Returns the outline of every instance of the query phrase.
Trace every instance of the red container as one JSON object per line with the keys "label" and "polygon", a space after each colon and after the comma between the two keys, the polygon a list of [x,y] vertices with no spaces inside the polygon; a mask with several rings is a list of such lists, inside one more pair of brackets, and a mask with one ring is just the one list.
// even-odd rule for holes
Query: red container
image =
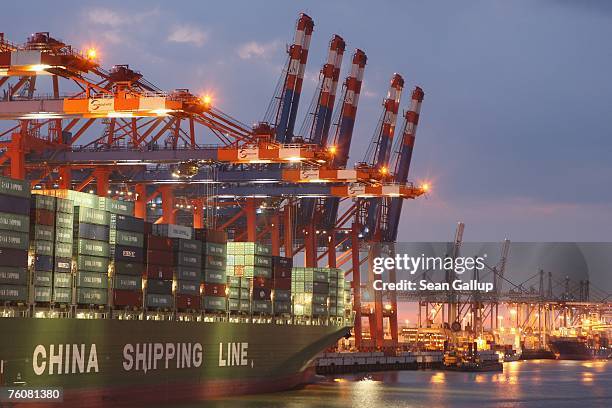
{"label": "red container", "polygon": [[41,209],[32,209],[30,214],[31,224],[37,224],[50,226],[54,226],[55,217],[55,213],[53,211]]}
{"label": "red container", "polygon": [[146,259],[147,264],[159,265],[172,266],[174,262],[173,261],[173,254],[167,251],[153,250],[147,250]]}
{"label": "red container", "polygon": [[175,302],[177,309],[185,310],[189,309],[194,310],[199,310],[201,305],[201,298],[197,295],[193,295],[177,294]]}
{"label": "red container", "polygon": [[195,239],[201,241],[205,242],[220,243],[227,243],[227,234],[223,231],[204,229],[195,229]]}
{"label": "red container", "polygon": [[147,264],[145,268],[144,276],[148,278],[164,280],[173,280],[174,268],[175,267],[164,265]]}
{"label": "red container", "polygon": [[255,288],[261,288],[272,289],[273,287],[273,282],[271,279],[267,279],[262,277],[255,277],[253,278],[252,279],[252,287]]}
{"label": "red container", "polygon": [[289,279],[291,278],[291,268],[275,267],[274,266],[273,273],[274,278]]}
{"label": "red container", "polygon": [[150,222],[145,222],[144,225],[144,234],[152,234],[152,229],[153,224]]}
{"label": "red container", "polygon": [[164,251],[172,251],[172,241],[168,238],[151,235],[146,235],[146,241],[145,245],[147,250]]}
{"label": "red container", "polygon": [[115,306],[141,307],[142,307],[143,296],[141,291],[117,290],[113,290],[113,301]]}
{"label": "red container", "polygon": [[271,289],[263,288],[253,288],[252,294],[253,300],[270,300],[271,298]]}
{"label": "red container", "polygon": [[284,290],[291,290],[291,279],[289,278],[275,278],[273,282],[274,288]]}
{"label": "red container", "polygon": [[205,285],[204,283],[204,294],[207,296],[225,296],[226,294],[226,286],[227,285],[223,284],[206,283]]}

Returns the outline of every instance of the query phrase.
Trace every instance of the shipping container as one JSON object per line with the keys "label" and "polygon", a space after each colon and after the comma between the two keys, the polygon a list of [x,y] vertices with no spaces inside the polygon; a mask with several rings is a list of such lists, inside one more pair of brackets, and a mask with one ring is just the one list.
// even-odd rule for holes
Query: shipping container
{"label": "shipping container", "polygon": [[329,283],[327,282],[313,282],[313,293],[322,294],[328,295],[329,291]]}
{"label": "shipping container", "polygon": [[[178,280],[182,280],[199,282],[201,279],[201,273],[199,269],[188,267],[179,266],[174,268],[175,270],[175,278]],[[223,281],[219,283],[225,283]]]}
{"label": "shipping container", "polygon": [[93,224],[105,226],[109,226],[110,222],[110,216],[108,212],[93,208],[89,208],[80,206],[74,206],[74,223],[77,224],[84,223],[89,224]]}
{"label": "shipping container", "polygon": [[76,258],[76,269],[86,271],[103,273],[107,273],[109,268],[109,259],[104,257],[90,256],[85,255],[81,255]]}
{"label": "shipping container", "polygon": [[55,197],[35,194],[31,196],[30,204],[32,209],[41,209],[50,211],[55,213],[56,207],[56,202]]}
{"label": "shipping container", "polygon": [[274,310],[274,314],[290,314],[291,312],[291,302],[287,301],[279,301],[275,299],[273,303]]}
{"label": "shipping container", "polygon": [[250,286],[254,288],[263,288],[272,289],[273,285],[273,281],[269,279],[259,277],[255,277],[251,279],[251,284]]}
{"label": "shipping container", "polygon": [[55,228],[52,226],[37,224],[32,224],[30,231],[30,236],[32,240],[40,240],[53,241],[55,233]]}
{"label": "shipping container", "polygon": [[17,285],[27,285],[28,281],[28,272],[26,267],[0,266],[0,285],[4,284]]}
{"label": "shipping container", "polygon": [[176,294],[195,295],[200,295],[200,286],[199,282],[189,281],[176,281]]}
{"label": "shipping container", "polygon": [[54,248],[54,256],[60,258],[70,258],[72,254],[73,249],[73,245],[70,243],[68,243],[56,241]]}
{"label": "shipping container", "polygon": [[[231,287],[231,286],[227,289],[228,291],[228,297],[234,299],[240,299],[240,292],[241,288],[239,287]],[[203,285],[206,287],[206,284]]]}
{"label": "shipping container", "polygon": [[110,235],[110,228],[106,225],[100,225],[82,222],[79,223],[74,226],[74,232],[75,238],[92,240],[108,242]]}
{"label": "shipping container", "polygon": [[76,299],[78,304],[87,305],[106,305],[108,298],[108,293],[106,289],[101,289],[85,287],[81,287],[76,289],[77,299]]}
{"label": "shipping container", "polygon": [[312,303],[314,304],[318,304],[323,305],[327,304],[327,300],[328,296],[325,294],[312,293]]}
{"label": "shipping container", "polygon": [[[41,271],[53,271],[54,263],[54,257],[47,255],[34,255],[34,269]],[[24,251],[25,255],[25,260],[23,264],[27,264],[27,253],[28,252]],[[2,259],[2,256],[0,256],[0,259]],[[0,248],[0,253],[2,251]]]}
{"label": "shipping container", "polygon": [[231,298],[227,300],[228,308],[229,311],[239,311],[240,309],[240,300]]}
{"label": "shipping container", "polygon": [[74,222],[74,217],[72,213],[62,213],[58,212],[55,216],[55,222],[56,228],[60,228],[69,229],[72,235],[72,233]]}
{"label": "shipping container", "polygon": [[56,228],[55,231],[55,240],[59,242],[67,243],[72,244],[73,242],[73,230],[68,228]]}
{"label": "shipping container", "polygon": [[246,288],[241,288],[240,291],[240,299],[250,299],[250,289]]}
{"label": "shipping container", "polygon": [[291,299],[291,290],[274,289],[273,294],[274,300],[277,301],[290,301]]}
{"label": "shipping container", "polygon": [[250,300],[246,299],[241,299],[240,302],[240,311],[243,312],[250,312],[251,308],[251,304]]}
{"label": "shipping container", "polygon": [[207,295],[203,297],[203,306],[204,310],[209,311],[217,311],[221,312],[226,311],[227,307],[227,299],[223,296],[209,296]]}
{"label": "shipping container", "polygon": [[278,268],[278,267],[273,269],[273,277],[276,279],[291,279],[292,275],[292,270],[289,268]]}
{"label": "shipping container", "polygon": [[162,251],[158,250],[147,250],[146,255],[146,263],[149,264],[155,265],[172,266],[174,263],[173,256],[171,252]]}
{"label": "shipping container", "polygon": [[289,291],[291,290],[291,279],[289,278],[275,278],[273,282],[274,288]]}
{"label": "shipping container", "polygon": [[132,216],[134,213],[134,202],[117,200],[105,197],[99,197],[99,205],[98,209],[111,213]]}
{"label": "shipping container", "polygon": [[5,213],[23,215],[29,216],[30,212],[30,202],[29,198],[25,198],[5,195],[0,195],[0,212]]}
{"label": "shipping container", "polygon": [[72,200],[65,199],[56,197],[56,212],[61,213],[73,214],[74,210],[74,205]]}
{"label": "shipping container", "polygon": [[162,236],[170,238],[174,238],[193,239],[193,228],[189,227],[182,226],[170,224],[153,224],[153,231],[154,235]]}
{"label": "shipping container", "polygon": [[52,298],[52,289],[49,285],[49,287],[41,287],[35,286],[34,289],[34,301],[36,302],[47,303],[51,302]]}
{"label": "shipping container", "polygon": [[150,279],[155,279],[172,280],[174,273],[174,268],[171,266],[163,265],[147,264],[145,268],[145,276]]}
{"label": "shipping container", "polygon": [[148,293],[154,294],[171,295],[172,293],[173,282],[171,280],[167,280],[147,279],[146,288]]}
{"label": "shipping container", "polygon": [[[23,215],[0,212],[0,230],[10,230],[20,232],[29,232],[29,218],[27,215]],[[0,196],[0,200],[3,200],[4,198]]]}
{"label": "shipping container", "polygon": [[130,231],[144,234],[144,221],[143,219],[132,216],[120,214],[110,214],[110,225],[112,229],[124,231]]}
{"label": "shipping container", "polygon": [[97,209],[98,208],[99,198],[97,195],[66,189],[54,189],[52,190],[34,190],[32,194],[40,194],[54,196],[57,198],[60,198],[72,201],[74,207],[78,206]]}
{"label": "shipping container", "polygon": [[225,270],[226,268],[226,258],[221,256],[211,255],[205,255],[203,258],[203,265],[202,265],[204,269],[208,269]]}
{"label": "shipping container", "polygon": [[74,248],[77,254],[104,257],[109,257],[109,244],[105,242],[83,239],[78,239]]}
{"label": "shipping container", "polygon": [[23,285],[0,285],[0,301],[5,302],[23,302],[27,301],[28,290],[27,286]]}
{"label": "shipping container", "polygon": [[174,306],[174,300],[172,295],[154,294],[146,294],[146,307],[153,308],[172,309]]}
{"label": "shipping container", "polygon": [[142,278],[138,276],[128,275],[118,275],[118,274],[113,277],[113,287],[116,289],[123,290],[138,291],[142,291]]}
{"label": "shipping container", "polygon": [[117,307],[121,306],[124,307],[131,307],[138,308],[142,307],[143,295],[141,291],[121,290],[113,290],[113,304]]}
{"label": "shipping container", "polygon": [[111,239],[111,243],[115,243],[118,245],[129,246],[133,247],[144,248],[144,238],[143,234],[138,232],[117,230],[113,230],[114,239],[115,240]]}
{"label": "shipping container", "polygon": [[190,267],[201,268],[202,257],[201,254],[190,253],[180,252],[173,252],[174,260],[174,265],[179,266],[186,266]]}
{"label": "shipping container", "polygon": [[40,209],[33,209],[30,213],[30,225],[35,224],[46,225],[54,228],[55,222],[55,214],[53,211]]}
{"label": "shipping container", "polygon": [[253,302],[254,301],[259,300],[270,300],[271,298],[271,289],[267,288],[253,288],[252,295]]}
{"label": "shipping container", "polygon": [[224,231],[220,231],[207,229],[195,229],[195,239],[205,242],[222,243],[227,243],[227,235]]}
{"label": "shipping container", "polygon": [[181,294],[177,294],[175,299],[176,309],[181,310],[199,310],[201,305],[201,297],[198,295]]}
{"label": "shipping container", "polygon": [[76,275],[76,286],[79,287],[106,289],[108,288],[108,275],[103,273],[83,271],[78,271]]}
{"label": "shipping container", "polygon": [[221,243],[207,242],[203,244],[204,250],[204,254],[207,255],[220,256],[224,258],[225,258],[227,254],[226,249],[226,243]]}
{"label": "shipping container", "polygon": [[271,301],[267,300],[253,300],[251,306],[252,313],[260,313],[271,314],[272,310],[272,306]]}
{"label": "shipping container", "polygon": [[56,288],[71,288],[72,286],[72,274],[70,273],[54,273],[53,278],[53,286]]}
{"label": "shipping container", "polygon": [[128,246],[116,245],[111,247],[111,253],[113,258],[117,261],[125,262],[144,263],[144,250],[141,248]]}
{"label": "shipping container", "polygon": [[9,230],[2,230],[0,233],[0,247],[6,248],[10,248],[20,250],[27,250],[29,246],[29,234],[27,233]]}
{"label": "shipping container", "polygon": [[53,273],[51,272],[39,271],[33,271],[32,282],[35,286],[41,286],[48,287],[52,286],[53,282]]}
{"label": "shipping container", "polygon": [[225,296],[226,294],[226,285],[223,284],[207,283],[205,284],[204,285],[204,294],[207,296]]}
{"label": "shipping container", "polygon": [[72,262],[71,258],[65,258],[57,257],[58,256],[54,257],[54,263],[53,268],[55,273],[70,273],[72,269]]}
{"label": "shipping container", "polygon": [[288,257],[272,256],[272,262],[273,268],[276,272],[276,269],[288,269],[290,270],[293,266],[293,259]]}
{"label": "shipping container", "polygon": [[202,243],[199,241],[190,239],[170,238],[171,243],[173,252],[179,252],[201,254],[202,252]]}
{"label": "shipping container", "polygon": [[54,287],[53,290],[53,301],[56,303],[62,303],[64,304],[68,303],[72,303],[72,288],[66,287]]}
{"label": "shipping container", "polygon": [[0,176],[0,195],[15,196],[15,197],[30,198],[30,182],[27,180],[18,180],[6,177]]}
{"label": "shipping container", "polygon": [[225,271],[209,270],[204,270],[203,275],[203,279],[205,283],[225,283],[227,279]]}
{"label": "shipping container", "polygon": [[33,255],[37,255],[48,256],[52,257],[54,248],[53,241],[35,240],[30,242],[29,246],[31,251]]}
{"label": "shipping container", "polygon": [[172,243],[170,239],[149,234],[145,234],[145,246],[148,251],[157,251],[172,252]]}
{"label": "shipping container", "polygon": [[114,273],[117,274],[123,275],[142,276],[145,268],[143,263],[129,262],[114,261],[112,268]]}

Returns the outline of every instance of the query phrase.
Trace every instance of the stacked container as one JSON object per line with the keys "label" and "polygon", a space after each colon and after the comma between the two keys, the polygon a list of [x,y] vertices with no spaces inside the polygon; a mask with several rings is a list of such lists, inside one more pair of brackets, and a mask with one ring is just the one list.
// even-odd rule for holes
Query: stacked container
{"label": "stacked container", "polygon": [[193,310],[199,310],[201,303],[200,291],[202,262],[202,243],[198,240],[178,238],[171,238],[174,255],[174,288],[176,309],[180,311]]}
{"label": "stacked container", "polygon": [[294,267],[292,270],[292,291],[294,298],[294,315],[299,316],[317,317],[327,315],[328,311],[329,281],[329,268],[312,268]]}
{"label": "stacked container", "polygon": [[146,253],[145,278],[145,307],[149,309],[173,309],[173,298],[172,294],[173,276],[173,264],[172,243],[169,238],[147,234],[145,240]]}
{"label": "stacked container", "polygon": [[[30,201],[29,182],[0,177],[0,302],[23,303],[27,301],[28,297],[27,283],[28,279],[28,242]],[[24,235],[19,235],[17,239],[15,233],[25,234],[26,242],[23,241]]]}
{"label": "stacked container", "polygon": [[[226,234],[222,232],[203,229],[199,229],[195,231],[197,239],[202,242],[202,264],[203,300],[204,310],[208,312],[225,312],[227,309],[226,287],[227,279],[226,269],[227,249],[227,238]],[[239,301],[236,299],[234,311],[239,311]]]}
{"label": "stacked container", "polygon": [[291,275],[293,263],[292,258],[275,256],[272,257],[273,281],[273,311],[275,315],[290,314],[291,312]]}
{"label": "stacked container", "polygon": [[[110,231],[111,275],[113,292],[112,297],[112,303],[115,307],[128,308],[140,308],[143,304],[142,277],[144,269],[144,221],[131,215],[111,213],[110,218]],[[108,205],[112,209],[118,206]]]}
{"label": "stacked container", "polygon": [[249,313],[251,308],[250,299],[250,282],[248,278],[243,278],[235,276],[227,276],[227,283],[228,310],[232,313]]}
{"label": "stacked container", "polygon": [[72,200],[60,198],[55,198],[55,205],[56,209],[55,218],[55,236],[53,270],[53,302],[57,304],[71,304],[73,299],[72,282],[72,267],[73,239],[74,209]]}
{"label": "stacked container", "polygon": [[[51,303],[52,299],[53,276],[55,244],[55,218],[56,202],[55,197],[39,195],[35,195],[31,197],[30,222],[30,259],[34,259],[31,265],[31,285],[30,300],[36,303]],[[68,254],[60,253],[60,255],[71,257],[71,251]],[[65,249],[63,245],[59,246],[60,251]]]}
{"label": "stacked container", "polygon": [[343,317],[345,314],[345,292],[346,282],[344,276],[344,271],[338,268],[331,268],[329,271],[329,315],[335,317]]}
{"label": "stacked container", "polygon": [[228,276],[236,276],[248,279],[249,284],[251,304],[250,308],[252,313],[272,314],[272,290],[273,286],[272,273],[272,264],[271,247],[266,245],[252,242],[229,242],[227,245],[227,268]]}
{"label": "stacked container", "polygon": [[80,305],[106,305],[108,301],[108,274],[110,254],[109,242],[110,234],[110,213],[106,211],[77,205],[74,209],[74,217],[73,236],[74,240],[73,249],[76,267],[76,303]]}

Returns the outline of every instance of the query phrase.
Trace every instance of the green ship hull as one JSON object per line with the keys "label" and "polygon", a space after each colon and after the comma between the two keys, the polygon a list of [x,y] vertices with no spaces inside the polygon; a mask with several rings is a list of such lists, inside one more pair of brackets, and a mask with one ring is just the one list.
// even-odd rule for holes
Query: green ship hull
{"label": "green ship hull", "polygon": [[148,321],[65,319],[1,318],[0,323],[0,356],[2,385],[33,387],[62,387],[64,391],[64,406],[112,406],[201,400],[212,397],[231,394],[275,391],[297,386],[309,379],[312,359],[320,352],[348,333],[350,328],[336,325],[294,325],[217,322]]}

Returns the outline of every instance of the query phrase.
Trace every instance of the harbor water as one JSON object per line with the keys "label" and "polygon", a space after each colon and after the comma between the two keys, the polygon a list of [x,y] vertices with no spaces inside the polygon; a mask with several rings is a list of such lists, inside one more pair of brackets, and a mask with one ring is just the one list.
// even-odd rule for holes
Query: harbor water
{"label": "harbor water", "polygon": [[388,372],[322,377],[320,381],[298,390],[278,393],[219,399],[201,404],[184,406],[184,408],[209,407],[224,407],[228,406],[249,408],[278,407],[302,408],[315,407],[383,407],[387,408],[412,407],[502,407],[506,408],[525,407],[612,407],[612,365],[605,361],[569,361],[535,360],[531,361],[504,363],[504,373],[473,373],[430,370]]}

